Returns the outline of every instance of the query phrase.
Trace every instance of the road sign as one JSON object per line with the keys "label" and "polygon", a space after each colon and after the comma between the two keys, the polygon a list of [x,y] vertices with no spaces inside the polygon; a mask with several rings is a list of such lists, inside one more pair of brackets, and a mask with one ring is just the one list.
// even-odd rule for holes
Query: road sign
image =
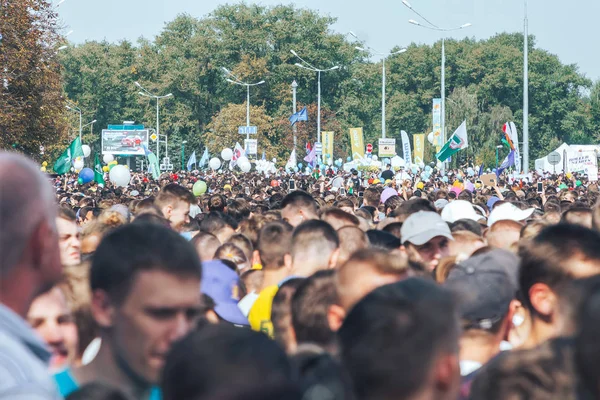
{"label": "road sign", "polygon": [[170,163],[170,159],[168,157],[164,157],[162,160],[162,162],[159,167],[160,167],[161,170],[166,171],[164,170],[169,170],[169,171],[173,170],[173,164]]}
{"label": "road sign", "polygon": [[561,160],[561,156],[559,152],[553,151],[547,156],[549,164],[551,165],[555,165],[559,164]]}
{"label": "road sign", "polygon": [[247,134],[256,134],[257,132],[257,126],[239,126],[238,129],[238,133],[246,135]]}
{"label": "road sign", "polygon": [[381,138],[380,140],[379,138],[378,155],[380,157],[394,157],[396,154],[396,139],[394,138]]}
{"label": "road sign", "polygon": [[156,133],[153,133],[150,137],[150,138],[154,143],[157,139],[157,137]]}
{"label": "road sign", "polygon": [[322,143],[320,142],[316,142],[315,145],[315,151],[316,155],[322,155]]}
{"label": "road sign", "polygon": [[369,143],[368,145],[367,143],[366,149],[368,153],[372,153],[373,147],[371,143]]}
{"label": "road sign", "polygon": [[144,125],[108,125],[108,130],[144,130]]}
{"label": "road sign", "polygon": [[246,139],[244,140],[244,144],[246,151],[246,153],[250,155],[256,155],[257,153],[257,139]]}

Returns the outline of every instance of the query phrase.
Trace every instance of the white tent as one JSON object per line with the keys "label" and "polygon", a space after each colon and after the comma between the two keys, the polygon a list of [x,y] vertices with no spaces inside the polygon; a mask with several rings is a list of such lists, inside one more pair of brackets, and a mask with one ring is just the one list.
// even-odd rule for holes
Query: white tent
{"label": "white tent", "polygon": [[564,173],[565,164],[564,162],[565,154],[571,152],[586,152],[593,151],[600,154],[600,145],[568,145],[565,143],[563,143],[554,151],[560,154],[561,158],[560,162],[554,166],[550,164],[548,160],[548,156],[535,160],[535,169],[538,173],[549,172]]}

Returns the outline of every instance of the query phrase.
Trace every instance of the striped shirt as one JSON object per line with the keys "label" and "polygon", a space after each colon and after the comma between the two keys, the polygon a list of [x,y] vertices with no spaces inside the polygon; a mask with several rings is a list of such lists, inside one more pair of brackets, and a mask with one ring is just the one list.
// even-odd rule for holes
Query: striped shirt
{"label": "striped shirt", "polygon": [[19,316],[4,305],[0,304],[0,400],[8,399],[15,400],[58,400],[62,398],[58,393],[57,389],[48,371],[48,365],[51,355],[43,341],[29,325]]}

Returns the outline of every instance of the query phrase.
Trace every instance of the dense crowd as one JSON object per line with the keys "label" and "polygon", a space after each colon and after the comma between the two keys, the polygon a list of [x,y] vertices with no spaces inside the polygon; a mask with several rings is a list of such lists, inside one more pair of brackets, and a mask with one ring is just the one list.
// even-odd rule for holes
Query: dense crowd
{"label": "dense crowd", "polygon": [[[49,176],[25,157],[0,151],[0,399],[194,399],[309,399],[482,400],[505,399],[600,399],[600,229],[599,186],[582,174],[478,175],[470,168],[443,171],[430,167],[426,174],[387,166],[376,172],[332,170],[309,174],[278,171],[272,174],[192,171],[162,174],[157,181],[143,173],[133,173],[128,187],[81,185],[73,175]],[[194,195],[196,181],[206,182],[201,194]]]}

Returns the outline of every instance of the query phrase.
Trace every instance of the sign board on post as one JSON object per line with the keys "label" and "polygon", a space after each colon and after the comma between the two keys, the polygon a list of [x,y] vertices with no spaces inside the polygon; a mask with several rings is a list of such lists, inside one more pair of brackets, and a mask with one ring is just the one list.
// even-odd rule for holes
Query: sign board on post
{"label": "sign board on post", "polygon": [[238,133],[246,135],[247,134],[256,134],[257,132],[257,127],[255,126],[239,126],[238,129]]}
{"label": "sign board on post", "polygon": [[567,172],[576,173],[580,173],[587,174],[589,181],[598,181],[598,174],[597,157],[596,152],[590,151],[588,152],[568,152],[566,158]]}
{"label": "sign board on post", "polygon": [[371,143],[368,143],[366,147],[367,154],[368,153],[372,153],[373,147]]}
{"label": "sign board on post", "polygon": [[378,155],[380,158],[385,157],[394,157],[396,154],[395,148],[396,146],[396,139],[394,138],[381,138],[379,139],[378,148]]}
{"label": "sign board on post", "polygon": [[315,152],[318,156],[322,155],[322,148],[323,150],[322,143],[320,142],[316,142],[315,145]]}
{"label": "sign board on post", "polygon": [[106,129],[102,131],[101,142],[102,154],[123,155],[145,155],[143,146],[148,147],[148,130],[112,130]]}
{"label": "sign board on post", "polygon": [[244,140],[244,144],[246,151],[246,153],[250,155],[256,155],[257,153],[257,139],[246,139]]}
{"label": "sign board on post", "polygon": [[169,171],[173,170],[173,165],[174,164],[170,163],[170,159],[168,157],[164,157],[162,161],[162,165],[161,163],[159,167],[161,171],[169,170]]}

